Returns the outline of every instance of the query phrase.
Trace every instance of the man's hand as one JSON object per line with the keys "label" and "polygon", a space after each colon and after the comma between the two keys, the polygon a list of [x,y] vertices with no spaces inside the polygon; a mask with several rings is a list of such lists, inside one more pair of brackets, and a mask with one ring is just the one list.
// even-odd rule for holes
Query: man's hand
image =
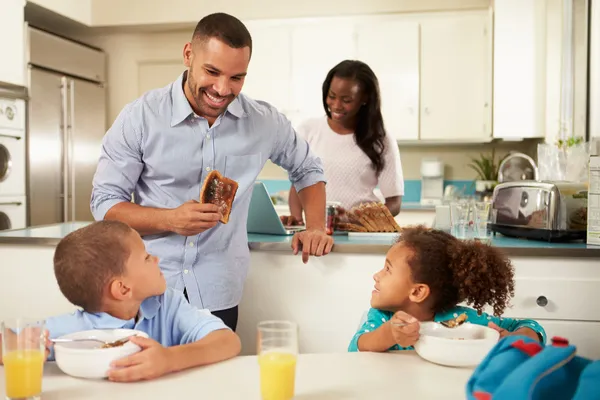
{"label": "man's hand", "polygon": [[318,257],[328,254],[331,250],[333,245],[333,238],[321,230],[312,229],[308,229],[304,231],[298,232],[293,236],[292,243],[292,247],[294,255],[297,255],[302,246],[302,261],[307,264],[310,254]]}
{"label": "man's hand", "polygon": [[112,381],[123,382],[129,382],[154,379],[171,372],[172,370],[169,350],[154,340],[144,337],[134,336],[129,340],[133,343],[141,347],[141,351],[115,361],[111,365],[112,369],[108,372],[108,379]]}
{"label": "man's hand", "polygon": [[211,204],[201,203],[191,200],[174,209],[170,210],[168,220],[169,230],[175,233],[185,236],[192,236],[198,234],[216,226],[219,220],[222,216],[217,205]]}
{"label": "man's hand", "polygon": [[390,321],[392,335],[396,344],[404,348],[412,346],[418,341],[419,337],[420,324],[418,320],[410,315],[402,311],[398,311],[393,316]]}
{"label": "man's hand", "polygon": [[508,330],[504,329],[492,322],[489,322],[487,326],[499,332],[501,339],[507,336],[526,336],[536,340],[540,341],[539,335],[533,330],[527,327],[523,327],[518,329],[513,332],[509,332]]}

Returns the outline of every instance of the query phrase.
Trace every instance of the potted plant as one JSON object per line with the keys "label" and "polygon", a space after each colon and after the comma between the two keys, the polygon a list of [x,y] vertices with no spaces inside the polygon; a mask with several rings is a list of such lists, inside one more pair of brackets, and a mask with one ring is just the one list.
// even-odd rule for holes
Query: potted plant
{"label": "potted plant", "polygon": [[493,191],[498,182],[498,165],[495,159],[495,149],[492,149],[491,155],[487,156],[483,154],[480,154],[479,158],[471,158],[472,162],[467,165],[477,173],[477,177],[475,180],[475,190],[479,193],[485,193]]}

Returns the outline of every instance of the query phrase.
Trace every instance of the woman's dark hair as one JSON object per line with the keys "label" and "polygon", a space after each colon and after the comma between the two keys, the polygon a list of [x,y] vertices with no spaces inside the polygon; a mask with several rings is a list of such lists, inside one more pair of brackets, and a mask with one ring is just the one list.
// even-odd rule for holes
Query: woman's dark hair
{"label": "woman's dark hair", "polygon": [[327,104],[327,99],[329,92],[331,83],[334,77],[356,80],[359,84],[362,92],[367,97],[366,104],[360,108],[357,117],[357,122],[354,134],[355,140],[360,149],[368,156],[372,163],[377,175],[379,175],[385,166],[385,162],[382,155],[385,149],[385,138],[386,134],[381,111],[380,91],[377,77],[369,66],[361,61],[351,60],[344,60],[331,69],[327,75],[322,87],[322,95],[323,105],[328,118],[331,118],[331,114]]}
{"label": "woman's dark hair", "polygon": [[430,288],[433,313],[444,312],[465,301],[480,313],[486,305],[492,306],[494,315],[500,316],[508,305],[511,297],[514,296],[514,269],[509,259],[498,249],[474,240],[470,241],[462,241],[447,233],[422,226],[417,226],[404,229],[398,243],[408,248],[413,252],[408,261],[414,283],[427,284]]}

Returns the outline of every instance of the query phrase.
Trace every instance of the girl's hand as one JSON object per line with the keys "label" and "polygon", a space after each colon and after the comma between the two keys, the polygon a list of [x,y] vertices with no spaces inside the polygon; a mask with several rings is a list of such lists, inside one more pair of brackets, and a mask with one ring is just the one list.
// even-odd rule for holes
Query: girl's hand
{"label": "girl's hand", "polygon": [[507,336],[526,336],[539,341],[540,339],[537,333],[533,330],[529,328],[525,327],[520,328],[513,332],[510,332],[504,329],[492,322],[489,322],[487,326],[499,332],[501,339]]}
{"label": "girl's hand", "polygon": [[402,311],[399,311],[395,313],[390,321],[392,335],[396,344],[402,347],[409,347],[414,345],[419,338],[420,323],[417,319]]}

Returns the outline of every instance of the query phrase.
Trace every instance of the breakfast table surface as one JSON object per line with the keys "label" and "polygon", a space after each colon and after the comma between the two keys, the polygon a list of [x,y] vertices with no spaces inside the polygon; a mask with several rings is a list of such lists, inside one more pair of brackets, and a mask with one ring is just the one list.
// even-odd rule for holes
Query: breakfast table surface
{"label": "breakfast table surface", "polygon": [[[466,399],[466,384],[473,371],[472,369],[444,367],[424,361],[413,351],[384,353],[352,353],[302,354],[298,357],[296,379],[296,400],[373,399],[377,400],[407,398],[432,399]],[[47,363],[44,369],[42,400],[100,399],[104,400],[135,399],[228,399],[260,400],[259,369],[256,356],[240,356],[221,363],[171,374],[155,380],[133,383],[116,383],[105,380],[90,380],[74,378],[64,374],[54,362]],[[0,393],[5,393],[5,378],[2,370],[0,381]]]}

